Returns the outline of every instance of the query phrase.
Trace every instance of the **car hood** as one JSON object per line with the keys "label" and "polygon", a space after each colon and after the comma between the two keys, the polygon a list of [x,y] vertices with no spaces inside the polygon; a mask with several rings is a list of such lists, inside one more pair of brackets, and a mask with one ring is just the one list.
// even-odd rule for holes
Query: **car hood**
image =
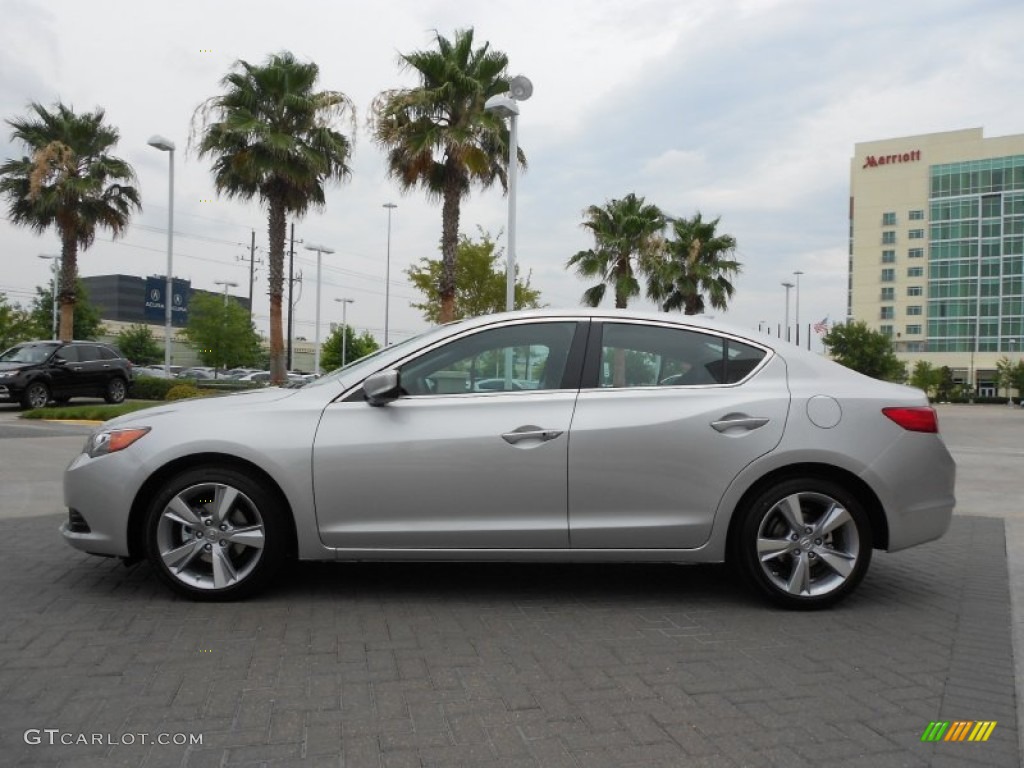
{"label": "car hood", "polygon": [[282,400],[294,396],[300,389],[267,388],[259,390],[176,401],[152,408],[126,414],[105,422],[102,429],[143,423],[153,419],[172,414],[188,418],[201,418],[204,414],[236,410],[247,410],[264,404]]}
{"label": "car hood", "polygon": [[30,363],[2,362],[0,365],[0,372],[15,372],[37,365]]}

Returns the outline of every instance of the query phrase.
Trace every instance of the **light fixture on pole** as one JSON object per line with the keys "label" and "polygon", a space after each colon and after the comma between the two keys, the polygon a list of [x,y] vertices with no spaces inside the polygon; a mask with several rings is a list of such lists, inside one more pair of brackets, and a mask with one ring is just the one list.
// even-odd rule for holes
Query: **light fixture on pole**
{"label": "light fixture on pole", "polygon": [[387,240],[386,263],[385,300],[384,339],[384,345],[386,348],[389,344],[389,304],[390,282],[390,263],[391,241],[391,221],[392,211],[397,208],[397,205],[389,202],[382,205],[387,211]]}
{"label": "light fixture on pole", "polygon": [[795,342],[799,347],[800,341],[800,276],[804,274],[802,270],[798,270],[793,272],[796,278],[795,309],[795,315],[796,335]]}
{"label": "light fixture on pole", "polygon": [[218,280],[213,282],[217,285],[224,285],[224,306],[227,306],[228,302],[228,287],[237,287],[239,283],[232,281],[224,281]]}
{"label": "light fixture on pole", "polygon": [[53,340],[57,340],[58,336],[58,301],[57,296],[59,281],[59,273],[60,255],[53,255],[39,254],[37,258],[53,261],[52,268],[53,275],[52,280],[52,334]]}
{"label": "light fixture on pole", "polygon": [[523,76],[517,76],[509,82],[509,96],[501,95],[491,96],[485,103],[485,110],[493,113],[502,118],[506,117],[510,118],[508,170],[508,246],[506,262],[506,310],[511,311],[515,308],[514,297],[516,254],[516,197],[518,154],[517,122],[519,111],[517,102],[527,100],[532,95],[533,89],[531,81]]}
{"label": "light fixture on pole", "polygon": [[793,283],[787,281],[782,283],[786,290],[785,322],[785,338],[788,342],[790,339],[789,312],[790,302],[790,289],[794,287]]}
{"label": "light fixture on pole", "polygon": [[348,304],[354,303],[354,299],[344,298],[335,298],[334,301],[342,304],[342,343],[341,366],[345,367],[347,359],[347,337],[348,333],[347,324],[347,314],[346,312]]}
{"label": "light fixture on pole", "polygon": [[333,250],[322,245],[306,244],[305,249],[317,252],[316,302],[314,368],[314,374],[320,374],[320,328],[321,306],[321,285],[322,263],[322,254],[334,254]]}
{"label": "light fixture on pole", "polygon": [[169,189],[166,278],[164,302],[165,306],[165,356],[164,364],[166,377],[170,378],[173,287],[172,277],[173,259],[173,220],[174,198],[174,160],[175,144],[170,140],[159,135],[154,135],[148,141],[149,145],[159,150],[169,152]]}

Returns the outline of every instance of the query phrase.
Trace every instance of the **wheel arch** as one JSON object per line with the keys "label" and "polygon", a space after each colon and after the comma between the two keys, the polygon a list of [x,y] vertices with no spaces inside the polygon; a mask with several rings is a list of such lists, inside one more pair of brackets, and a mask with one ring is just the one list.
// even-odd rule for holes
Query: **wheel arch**
{"label": "wheel arch", "polygon": [[257,465],[247,460],[229,454],[206,452],[182,457],[169,462],[150,475],[137,492],[132,502],[128,524],[129,561],[141,560],[145,557],[144,525],[147,507],[162,485],[175,475],[191,469],[213,466],[241,471],[265,484],[270,491],[275,494],[285,511],[286,528],[288,532],[287,553],[293,560],[297,555],[297,535],[293,512],[285,494],[274,478]]}
{"label": "wheel arch", "polygon": [[789,465],[772,470],[753,483],[740,498],[732,512],[728,528],[726,550],[730,559],[733,557],[736,531],[743,516],[739,513],[744,509],[761,493],[768,487],[790,479],[804,477],[813,477],[831,481],[843,486],[860,501],[870,521],[872,533],[872,549],[888,549],[889,531],[883,507],[878,497],[866,482],[848,470],[828,464],[808,462]]}

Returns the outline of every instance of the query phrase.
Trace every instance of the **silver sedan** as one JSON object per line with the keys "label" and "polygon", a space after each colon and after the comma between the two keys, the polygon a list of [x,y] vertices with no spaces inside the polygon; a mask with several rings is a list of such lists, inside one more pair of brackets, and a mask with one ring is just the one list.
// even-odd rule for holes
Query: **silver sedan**
{"label": "silver sedan", "polygon": [[948,529],[954,504],[954,463],[940,436],[935,414],[919,390],[869,379],[789,344],[699,318],[589,311],[539,311],[490,316],[450,324],[362,359],[299,389],[272,389],[171,404],[119,417],[96,431],[65,472],[66,542],[84,552],[150,562],[156,574],[174,590],[195,599],[236,599],[266,586],[284,560],[470,560],[602,562],[731,562],[754,588],[784,607],[824,607],[848,595],[864,577],[873,549],[898,550],[938,538]]}

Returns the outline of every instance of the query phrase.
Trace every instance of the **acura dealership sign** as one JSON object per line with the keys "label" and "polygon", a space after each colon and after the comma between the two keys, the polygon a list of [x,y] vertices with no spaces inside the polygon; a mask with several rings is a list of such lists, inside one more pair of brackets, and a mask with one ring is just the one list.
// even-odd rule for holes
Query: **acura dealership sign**
{"label": "acura dealership sign", "polygon": [[[166,278],[159,277],[147,277],[145,283],[145,318],[148,323],[159,325],[165,323],[165,309],[164,296],[166,288]],[[186,325],[188,320],[188,298],[191,291],[189,280],[174,279],[172,283],[173,293],[171,305],[172,313],[172,325],[182,327]]]}
{"label": "acura dealership sign", "polygon": [[921,150],[913,150],[899,154],[879,155],[880,156],[868,155],[866,158],[862,168],[871,168],[886,165],[921,161]]}

